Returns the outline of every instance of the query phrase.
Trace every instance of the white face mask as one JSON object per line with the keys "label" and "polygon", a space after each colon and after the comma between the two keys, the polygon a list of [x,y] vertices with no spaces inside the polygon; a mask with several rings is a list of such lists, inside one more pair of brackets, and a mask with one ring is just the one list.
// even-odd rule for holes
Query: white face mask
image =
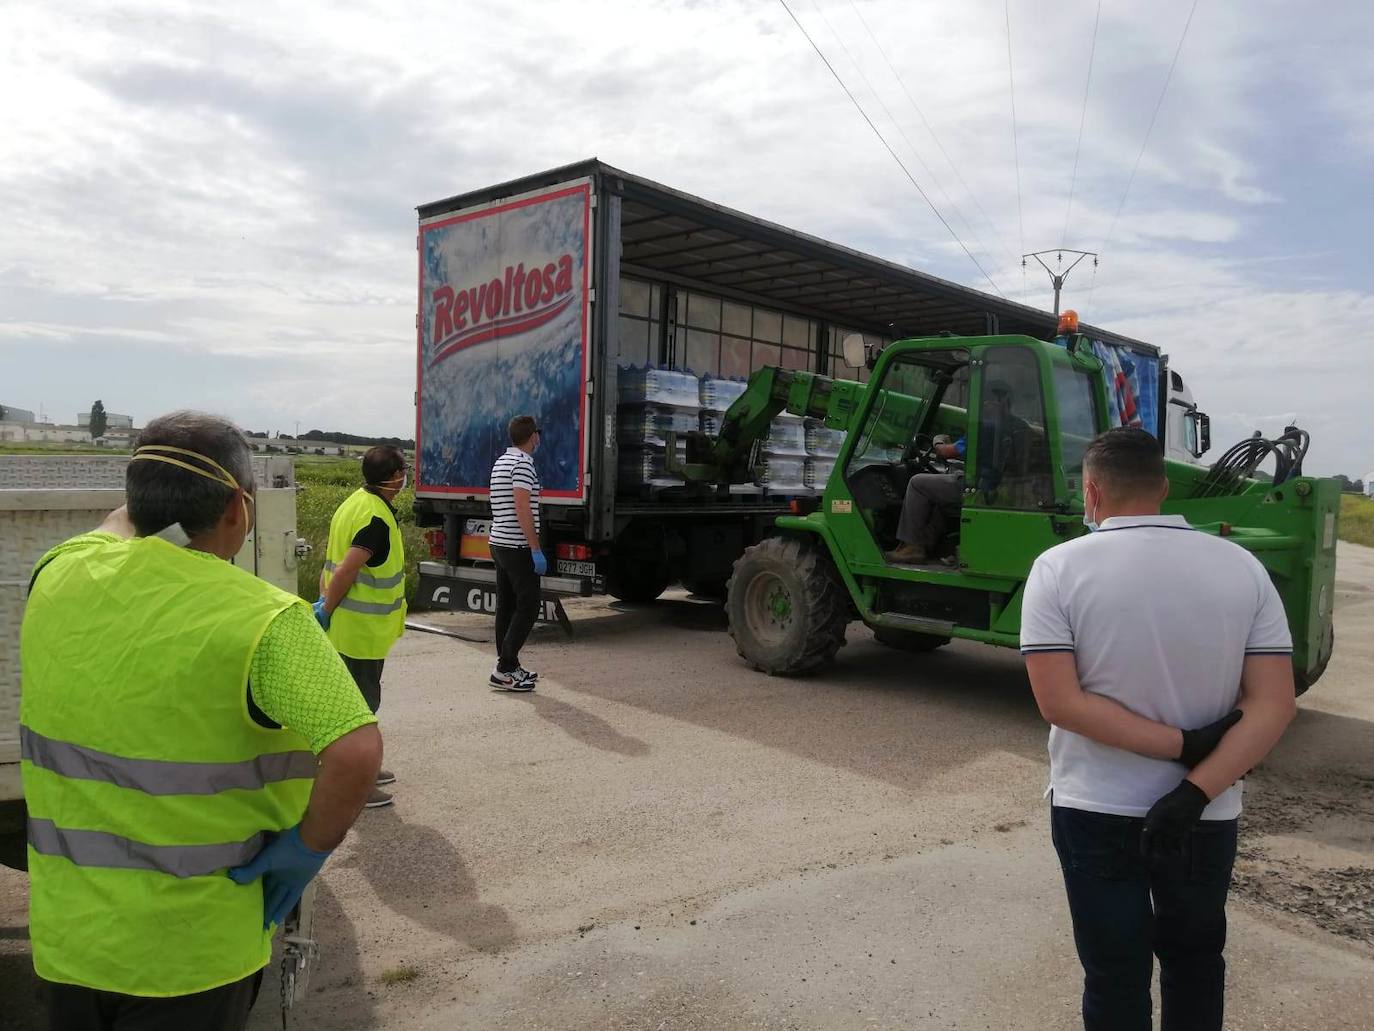
{"label": "white face mask", "polygon": [[1084,502],[1085,508],[1082,521],[1091,533],[1098,531],[1100,527],[1095,518],[1095,512],[1091,517],[1089,514],[1086,492],[1085,490]]}

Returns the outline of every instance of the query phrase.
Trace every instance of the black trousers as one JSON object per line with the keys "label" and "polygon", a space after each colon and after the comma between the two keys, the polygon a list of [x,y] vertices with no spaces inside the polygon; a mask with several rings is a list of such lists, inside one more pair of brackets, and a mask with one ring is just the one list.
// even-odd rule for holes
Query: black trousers
{"label": "black trousers", "polygon": [[384,659],[360,659],[340,654],[343,660],[373,714],[379,711],[381,699],[381,681],[384,663]]}
{"label": "black trousers", "polygon": [[497,577],[496,590],[497,601],[495,627],[495,640],[498,652],[497,671],[509,672],[520,667],[519,653],[528,637],[539,612],[540,596],[539,576],[535,572],[530,548],[491,546],[490,551],[495,564]]}
{"label": "black trousers", "polygon": [[242,1031],[246,1026],[250,1010],[257,998],[263,975],[261,969],[248,977],[224,986],[195,994],[162,998],[133,996],[64,984],[43,982],[48,1012],[48,1025],[51,1031],[199,1031]]}
{"label": "black trousers", "polygon": [[1237,821],[1201,821],[1188,839],[1185,856],[1174,862],[1149,864],[1140,854],[1141,818],[1094,813],[1056,806],[1051,809],[1052,838],[1063,869],[1076,946],[1084,970],[1083,1015],[1085,1031],[1150,1031],[1153,960],[1159,958],[1162,1031],[1220,1031],[1223,1025],[1226,926],[1225,907],[1237,845]]}

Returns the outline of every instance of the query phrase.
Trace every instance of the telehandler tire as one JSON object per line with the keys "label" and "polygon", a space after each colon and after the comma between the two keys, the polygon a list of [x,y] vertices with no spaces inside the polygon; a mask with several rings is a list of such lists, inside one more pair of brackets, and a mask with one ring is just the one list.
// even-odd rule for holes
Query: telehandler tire
{"label": "telehandler tire", "polygon": [[1309,674],[1303,674],[1295,672],[1295,696],[1301,696],[1324,674],[1334,649],[1334,627],[1329,626],[1322,655],[1316,668]]}
{"label": "telehandler tire", "polygon": [[915,631],[897,629],[888,627],[878,627],[873,630],[876,641],[891,647],[914,653],[924,653],[933,651],[949,643],[951,638]]}
{"label": "telehandler tire", "polygon": [[829,554],[819,541],[790,537],[771,537],[749,547],[735,563],[727,588],[726,609],[730,634],[740,655],[757,669],[772,675],[795,675],[811,672],[833,661],[840,647],[845,643],[845,630],[851,616],[850,599]]}

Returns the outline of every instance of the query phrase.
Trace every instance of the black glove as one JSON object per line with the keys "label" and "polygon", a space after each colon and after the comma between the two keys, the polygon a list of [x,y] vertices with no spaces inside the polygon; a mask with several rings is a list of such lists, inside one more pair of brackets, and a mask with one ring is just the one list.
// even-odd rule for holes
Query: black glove
{"label": "black glove", "polygon": [[1141,851],[1146,860],[1157,861],[1175,859],[1185,856],[1187,843],[1209,801],[1207,795],[1192,782],[1184,780],[1173,790],[1156,801],[1147,813],[1141,835]]}
{"label": "black glove", "polygon": [[1206,759],[1219,743],[1225,733],[1241,719],[1243,714],[1240,710],[1236,709],[1217,721],[1197,729],[1182,731],[1182,749],[1176,760],[1191,769]]}

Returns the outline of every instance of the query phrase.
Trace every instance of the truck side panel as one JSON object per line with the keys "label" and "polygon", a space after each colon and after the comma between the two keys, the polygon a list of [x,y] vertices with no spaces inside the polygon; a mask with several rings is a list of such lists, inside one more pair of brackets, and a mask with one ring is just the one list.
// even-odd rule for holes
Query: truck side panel
{"label": "truck side panel", "polygon": [[589,448],[586,398],[589,373],[593,189],[588,178],[423,221],[419,229],[417,492],[419,496],[485,498],[491,464],[507,445],[506,425],[514,414],[533,414],[543,431],[536,459],[546,503],[580,505],[586,496]]}

